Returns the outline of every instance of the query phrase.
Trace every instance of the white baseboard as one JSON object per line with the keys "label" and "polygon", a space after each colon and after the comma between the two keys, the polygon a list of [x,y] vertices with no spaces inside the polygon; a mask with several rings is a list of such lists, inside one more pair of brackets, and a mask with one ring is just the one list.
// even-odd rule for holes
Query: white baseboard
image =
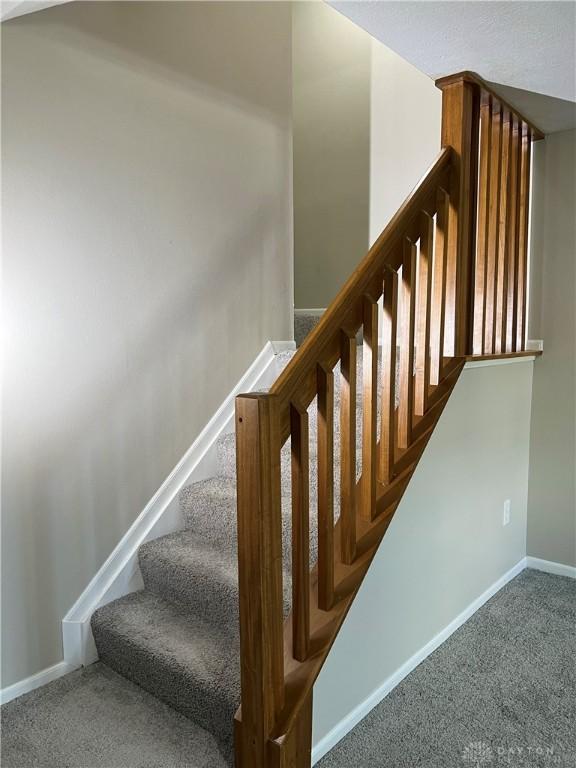
{"label": "white baseboard", "polygon": [[[464,623],[508,582],[526,568],[530,568],[561,576],[565,576],[576,579],[576,567],[528,556],[520,561],[490,587],[419,651],[415,654],[345,718],[314,746],[312,754],[312,765],[316,763],[331,749],[410,673]],[[10,686],[0,690],[0,704],[4,704],[20,696],[44,685],[78,668],[82,664],[73,664],[62,661]],[[90,626],[82,625],[82,632]],[[293,349],[293,345],[284,349]]]}
{"label": "white baseboard", "polygon": [[272,346],[274,354],[279,354],[283,352],[293,351],[297,348],[294,340],[290,340],[288,341],[273,341],[269,342]]}
{"label": "white baseboard", "polygon": [[20,696],[44,685],[72,671],[75,668],[63,661],[62,661],[25,679],[5,688],[0,691],[0,704],[4,704]]}
{"label": "white baseboard", "polygon": [[276,353],[295,349],[295,341],[268,342],[191,446],[137,518],[64,618],[62,622],[64,661],[71,668],[91,663],[98,658],[90,627],[91,616],[98,607],[142,587],[142,580],[137,559],[138,548],[146,541],[180,529],[179,493],[188,484],[206,479],[216,473],[216,441],[220,435],[232,429],[233,423],[235,397],[240,393],[271,385],[278,375],[274,361]]}
{"label": "white baseboard", "polygon": [[526,561],[526,567],[556,575],[563,576],[576,579],[576,567],[564,564],[546,560],[530,556],[527,556]]}
{"label": "white baseboard", "polygon": [[523,558],[476,599],[451,622],[408,660],[344,718],[325,736],[312,747],[312,765],[314,765],[326,754],[404,679],[409,674],[474,614],[483,605],[511,580],[526,568],[526,558]]}

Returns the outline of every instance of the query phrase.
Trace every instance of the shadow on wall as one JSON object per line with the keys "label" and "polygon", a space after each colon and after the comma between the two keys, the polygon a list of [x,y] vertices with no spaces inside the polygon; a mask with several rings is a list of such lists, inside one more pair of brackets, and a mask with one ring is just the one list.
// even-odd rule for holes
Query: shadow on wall
{"label": "shadow on wall", "polygon": [[515,107],[529,120],[544,132],[551,133],[576,128],[576,103],[566,100],[557,98],[496,83],[489,83],[497,93],[511,105]]}
{"label": "shadow on wall", "polygon": [[[3,483],[3,686],[9,685],[61,659],[60,620],[266,341],[291,336],[290,159],[290,12],[283,4],[251,4],[245,7],[206,3],[73,3],[2,24],[3,64],[4,303],[9,336],[5,351]],[[223,56],[223,69],[206,82],[200,80],[216,55]],[[271,35],[259,53],[255,40]],[[184,43],[190,33],[188,65]]]}
{"label": "shadow on wall", "polygon": [[[78,3],[65,7],[55,7],[42,14],[39,32],[53,43],[85,55],[120,63],[123,69],[131,68],[143,76],[161,81],[164,87],[194,92],[219,102],[223,100],[251,114],[283,123],[288,112],[284,92],[272,79],[263,64],[268,63],[274,67],[278,60],[291,56],[291,39],[285,26],[277,24],[278,10],[273,3],[249,2],[207,2],[199,15],[196,2],[93,2]],[[243,58],[239,67],[236,53],[240,36]],[[261,34],[264,25],[267,34]]]}
{"label": "shadow on wall", "polygon": [[[163,310],[150,318],[137,336],[130,336],[130,361],[117,358],[107,372],[99,371],[107,386],[93,393],[99,400],[84,401],[82,412],[74,415],[63,431],[35,435],[42,449],[35,454],[33,467],[26,456],[16,457],[5,484],[16,489],[18,510],[39,510],[35,522],[34,553],[26,563],[26,595],[59,608],[52,618],[55,632],[59,634],[61,618],[175,464],[212,413],[209,408],[199,414],[193,404],[207,399],[211,390],[214,412],[230,388],[223,381],[237,381],[243,370],[232,364],[234,339],[245,287],[261,286],[254,296],[253,336],[263,335],[258,297],[266,296],[258,236],[270,212],[258,211],[242,233],[210,260],[211,272],[205,276],[200,293],[183,283],[179,292],[166,297]],[[224,269],[239,291],[222,302],[220,269]],[[224,377],[212,377],[207,362],[216,354],[227,363]],[[26,636],[30,658],[36,658],[42,647],[39,635],[29,632]],[[222,309],[206,328],[205,318],[216,303]],[[229,264],[230,247],[249,257]],[[63,546],[61,528],[64,523],[69,546]],[[191,417],[188,424],[179,421],[185,413]],[[111,525],[102,524],[104,510]],[[32,610],[28,617],[32,624],[36,617]],[[203,329],[193,336],[193,328]],[[195,361],[205,361],[196,368]]]}

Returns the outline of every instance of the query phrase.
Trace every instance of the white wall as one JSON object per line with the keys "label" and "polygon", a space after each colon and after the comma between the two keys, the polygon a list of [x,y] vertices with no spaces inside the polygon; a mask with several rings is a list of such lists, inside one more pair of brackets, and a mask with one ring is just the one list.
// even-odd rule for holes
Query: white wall
{"label": "white wall", "polygon": [[[346,619],[314,688],[313,741],[314,745],[455,618],[499,578],[525,557],[530,410],[533,365],[532,361],[464,369]],[[503,500],[511,499],[511,523],[502,527]]]}
{"label": "white wall", "polygon": [[2,138],[5,338],[3,411],[2,640],[4,687],[62,659],[61,618],[268,339],[292,338],[291,147],[291,9],[285,3],[221,3],[81,2],[43,11],[2,24]]}
{"label": "white wall", "polygon": [[576,567],[576,308],[576,130],[571,130],[550,135],[534,145],[534,193],[532,229],[529,338],[544,339],[544,353],[535,365],[531,428],[528,521],[528,555]]}

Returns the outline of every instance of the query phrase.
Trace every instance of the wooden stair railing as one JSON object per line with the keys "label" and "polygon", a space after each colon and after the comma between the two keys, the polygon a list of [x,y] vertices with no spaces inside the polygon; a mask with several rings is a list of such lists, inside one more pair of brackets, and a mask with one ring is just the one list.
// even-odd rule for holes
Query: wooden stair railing
{"label": "wooden stair railing", "polygon": [[[526,270],[531,141],[543,135],[470,72],[437,81],[443,92],[442,149],[437,160],[382,233],[268,394],[242,394],[236,401],[238,539],[242,702],[235,721],[236,764],[242,768],[302,768],[311,764],[312,687],[468,355],[522,354],[526,335]],[[284,621],[280,451],[289,437],[291,441],[292,523],[292,612]],[[309,406],[317,400],[318,562],[309,563]],[[334,419],[339,419],[340,487],[336,521],[334,497]],[[357,391],[362,395],[362,438],[359,452],[356,445]],[[357,334],[362,331],[362,381],[356,381]],[[340,411],[335,416],[335,365],[340,382]],[[359,460],[363,469],[357,483]]]}

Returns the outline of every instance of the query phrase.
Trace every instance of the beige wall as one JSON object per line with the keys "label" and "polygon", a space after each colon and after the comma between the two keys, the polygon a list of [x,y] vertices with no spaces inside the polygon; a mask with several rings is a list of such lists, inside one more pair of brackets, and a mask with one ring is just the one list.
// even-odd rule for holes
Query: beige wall
{"label": "beige wall", "polygon": [[388,48],[373,39],[372,46],[371,92],[370,192],[370,222],[369,235],[370,245],[374,242],[410,192],[420,180],[439,154],[440,148],[441,113],[442,96],[432,80]]}
{"label": "beige wall", "polygon": [[[533,362],[518,362],[464,369],[437,426],[314,687],[313,743],[317,743],[492,585],[525,557],[531,390]],[[502,524],[504,500],[511,499],[511,521],[505,528]]]}
{"label": "beige wall", "polygon": [[440,148],[441,94],[429,78],[323,2],[296,2],[293,9],[294,28],[293,41],[295,276],[295,307],[300,308],[322,308],[328,305],[411,190],[436,158]]}
{"label": "beige wall", "polygon": [[295,304],[297,308],[326,308],[368,249],[370,121],[370,61],[371,37],[322,1],[293,3],[293,30],[294,212]]}
{"label": "beige wall", "polygon": [[528,521],[528,555],[576,567],[576,499],[575,486],[576,464],[576,316],[576,130],[549,135],[544,142],[538,142],[534,149],[534,202],[533,206],[529,338],[544,339],[544,354],[535,364],[531,428]]}
{"label": "beige wall", "polygon": [[5,357],[3,432],[2,614],[4,687],[62,659],[60,619],[268,339],[291,339],[292,276],[291,227],[291,9],[283,3],[81,3],[39,12],[2,25]]}

